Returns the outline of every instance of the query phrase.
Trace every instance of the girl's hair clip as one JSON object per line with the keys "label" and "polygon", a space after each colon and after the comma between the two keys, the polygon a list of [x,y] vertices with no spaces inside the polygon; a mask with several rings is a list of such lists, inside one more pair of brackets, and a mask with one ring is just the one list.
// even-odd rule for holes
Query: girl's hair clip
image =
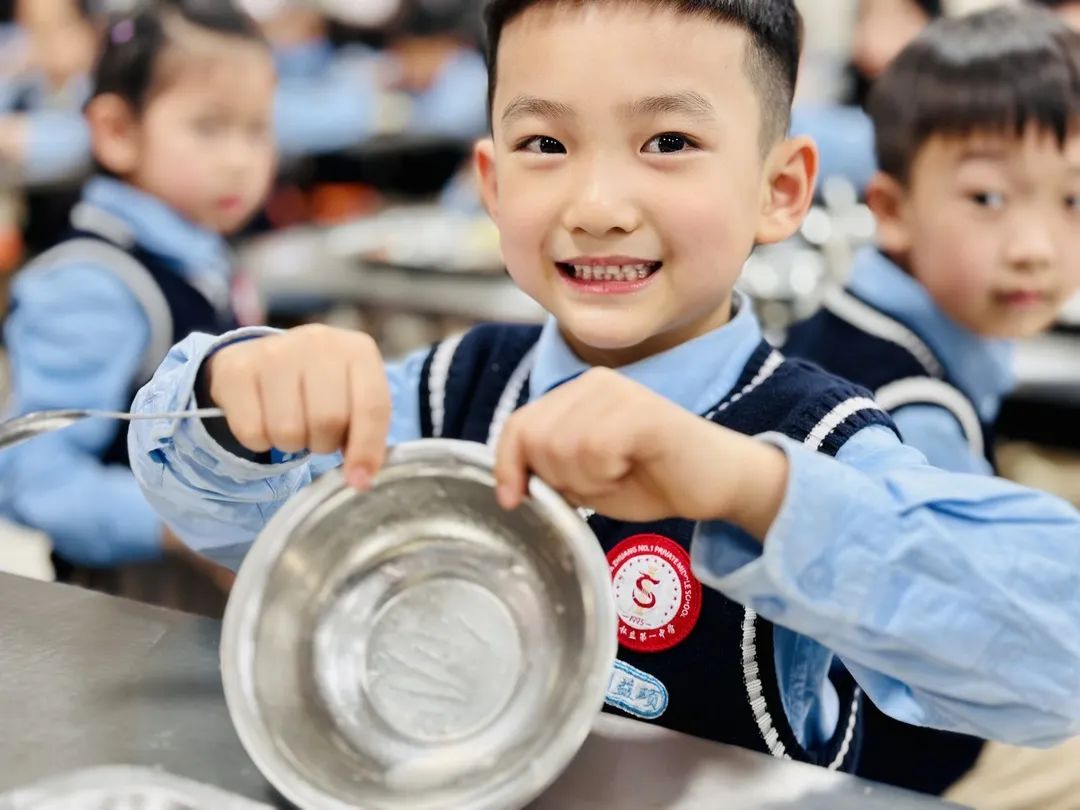
{"label": "girl's hair clip", "polygon": [[135,33],[135,25],[133,19],[125,19],[118,22],[112,27],[110,35],[111,42],[116,45],[122,45],[132,40]]}

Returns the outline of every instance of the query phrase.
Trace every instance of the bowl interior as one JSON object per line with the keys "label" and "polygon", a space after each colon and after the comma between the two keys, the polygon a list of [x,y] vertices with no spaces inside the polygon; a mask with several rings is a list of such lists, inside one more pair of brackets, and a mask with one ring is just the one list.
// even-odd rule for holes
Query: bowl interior
{"label": "bowl interior", "polygon": [[566,514],[533,499],[511,514],[497,507],[490,470],[445,460],[396,465],[381,473],[372,492],[362,495],[342,486],[334,487],[299,521],[265,575],[249,661],[252,697],[270,743],[301,791],[315,788],[322,797],[371,808],[495,807],[543,788],[569,760],[581,739],[566,750],[566,735],[598,712],[607,675],[597,658],[614,652],[614,625],[608,626],[593,559],[566,536]]}

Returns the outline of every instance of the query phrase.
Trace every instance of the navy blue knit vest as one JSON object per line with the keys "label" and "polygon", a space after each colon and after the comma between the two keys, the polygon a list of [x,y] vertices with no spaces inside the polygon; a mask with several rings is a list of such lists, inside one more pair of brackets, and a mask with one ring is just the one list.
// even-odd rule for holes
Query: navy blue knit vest
{"label": "navy blue knit vest", "polygon": [[[131,381],[128,403],[132,401],[139,388],[146,383],[171,346],[196,331],[217,334],[236,328],[238,324],[234,312],[227,302],[217,305],[182,277],[171,258],[149,251],[137,243],[107,229],[98,230],[72,225],[56,245],[29,265],[25,272],[49,272],[76,261],[90,262],[108,269],[129,288],[145,312],[150,323],[151,341],[142,367]],[[102,454],[102,460],[108,463],[128,464],[126,425],[118,424],[115,438]],[[91,216],[81,220],[78,216],[81,206],[77,206],[73,221],[84,225],[95,219]]]}
{"label": "navy blue knit vest", "polygon": [[[859,749],[861,692],[850,680],[840,687],[840,720],[832,740],[810,751],[798,742],[783,710],[773,651],[773,626],[751,610],[700,584],[690,570],[689,550],[695,523],[677,518],[649,524],[632,524],[593,514],[588,521],[609,559],[620,617],[620,655],[609,688],[606,709],[690,734],[827,767],[851,770]],[[507,416],[530,399],[529,376],[540,331],[537,327],[485,325],[434,347],[425,363],[420,396],[422,435],[494,443]],[[705,415],[714,422],[750,436],[775,430],[828,454],[835,454],[852,435],[869,425],[892,425],[887,415],[873,405],[866,392],[801,361],[786,360],[764,342],[759,345],[730,394]]]}
{"label": "navy blue knit vest", "polygon": [[785,355],[810,360],[831,372],[871,390],[883,408],[892,414],[909,405],[933,405],[947,410],[959,424],[974,453],[985,457],[993,464],[993,426],[981,419],[976,405],[959,386],[941,360],[925,341],[910,327],[847,290],[838,290],[828,295],[822,309],[790,330],[783,348]]}
{"label": "navy blue knit vest", "polygon": [[[811,360],[826,369],[874,391],[881,406],[894,414],[907,405],[926,404],[946,408],[960,424],[974,453],[985,456],[993,465],[993,427],[981,420],[974,402],[953,382],[941,360],[912,329],[849,291],[838,291],[830,295],[821,311],[792,329],[783,348],[786,354]],[[865,735],[857,773],[866,778],[938,796],[972,768],[982,749],[983,741],[973,737],[907,725],[888,717],[868,702],[864,716]]]}

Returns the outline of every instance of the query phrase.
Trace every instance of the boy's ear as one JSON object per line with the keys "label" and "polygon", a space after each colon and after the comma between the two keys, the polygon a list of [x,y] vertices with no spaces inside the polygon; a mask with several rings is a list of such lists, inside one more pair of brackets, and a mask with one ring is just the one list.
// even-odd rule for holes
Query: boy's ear
{"label": "boy's ear", "polygon": [[494,142],[492,138],[485,138],[480,140],[475,144],[473,153],[474,167],[478,187],[483,205],[488,214],[493,220],[497,221],[497,183],[495,173]]}
{"label": "boy's ear", "polygon": [[783,241],[798,231],[812,203],[819,162],[817,148],[809,137],[796,137],[784,140],[774,146],[766,162],[766,172],[760,220],[756,236],[757,244],[768,244]]}
{"label": "boy's ear", "polygon": [[85,116],[90,128],[93,154],[97,161],[107,170],[118,176],[123,177],[134,172],[138,165],[140,144],[137,119],[129,103],[116,94],[104,94],[91,99],[85,110]]}
{"label": "boy's ear", "polygon": [[866,190],[866,201],[875,218],[876,224],[876,239],[878,247],[887,254],[900,256],[907,253],[911,246],[911,234],[906,214],[907,204],[907,187],[892,176],[878,171],[873,177]]}

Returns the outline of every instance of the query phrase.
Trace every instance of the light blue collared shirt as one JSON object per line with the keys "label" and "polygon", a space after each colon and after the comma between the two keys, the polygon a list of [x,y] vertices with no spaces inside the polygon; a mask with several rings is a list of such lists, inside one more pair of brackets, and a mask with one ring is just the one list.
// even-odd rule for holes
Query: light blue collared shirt
{"label": "light blue collared shirt", "polygon": [[[27,76],[20,76],[0,83],[0,115],[20,114],[25,115],[27,130],[22,163],[18,168],[21,181],[31,186],[77,181],[89,171],[92,166],[89,128],[82,114],[82,107],[89,98],[90,88],[89,77],[81,76],[74,79],[61,92],[51,92],[44,77],[34,74]],[[20,101],[25,101],[27,109],[18,112],[14,109]]]}
{"label": "light blue collared shirt", "polygon": [[[779,436],[767,437],[789,456],[790,478],[782,509],[763,546],[726,523],[702,523],[691,548],[696,574],[705,583],[777,623],[776,657],[784,708],[801,742],[812,746],[834,733],[838,716],[837,697],[827,678],[835,650],[876,702],[898,718],[1017,743],[1050,744],[1080,731],[1080,592],[1080,515],[1063,501],[1001,480],[947,473],[927,465],[919,452],[901,444],[887,428],[869,427],[854,435],[834,459]],[[211,439],[200,421],[134,423],[128,438],[134,470],[154,506],[192,547],[211,553],[244,547],[289,497],[340,457],[296,458],[274,465],[261,465],[230,456]],[[723,328],[619,371],[687,408],[703,412],[732,388],[760,338],[760,330],[744,298],[734,319]],[[196,374],[204,358],[223,345],[264,333],[249,330],[216,338],[195,334],[175,348],[135,402],[139,412],[159,412],[193,405]],[[387,367],[394,407],[389,439],[394,444],[419,438],[419,386],[424,352]],[[562,338],[554,322],[546,324],[540,340],[530,388],[536,397],[587,370]]]}
{"label": "light blue collared shirt", "polygon": [[[932,350],[949,376],[974,405],[984,423],[992,423],[996,418],[1003,398],[1014,386],[1012,367],[1013,344],[1009,341],[984,338],[959,325],[943,312],[926,289],[876,249],[866,247],[857,254],[849,284],[853,293],[914,331]],[[985,457],[974,455],[962,429],[951,412],[940,406],[910,405],[897,410],[893,415],[906,443],[921,450],[934,466],[958,472],[993,474]]]}
{"label": "light blue collared shirt", "polygon": [[[28,272],[17,276],[13,291],[13,307],[4,329],[12,370],[13,403],[9,415],[56,408],[92,408],[126,410],[151,338],[146,314],[131,290],[108,269],[86,261],[74,261],[42,273]],[[161,548],[161,523],[144,498],[129,469],[101,464],[100,456],[115,434],[115,422],[91,420],[0,453],[0,515],[48,533],[61,557],[78,564],[108,566],[156,556]],[[157,199],[116,180],[98,176],[86,185],[82,199],[121,220],[141,245],[175,261],[175,269],[194,284],[208,290],[227,288],[231,264],[224,240],[189,223]]]}

